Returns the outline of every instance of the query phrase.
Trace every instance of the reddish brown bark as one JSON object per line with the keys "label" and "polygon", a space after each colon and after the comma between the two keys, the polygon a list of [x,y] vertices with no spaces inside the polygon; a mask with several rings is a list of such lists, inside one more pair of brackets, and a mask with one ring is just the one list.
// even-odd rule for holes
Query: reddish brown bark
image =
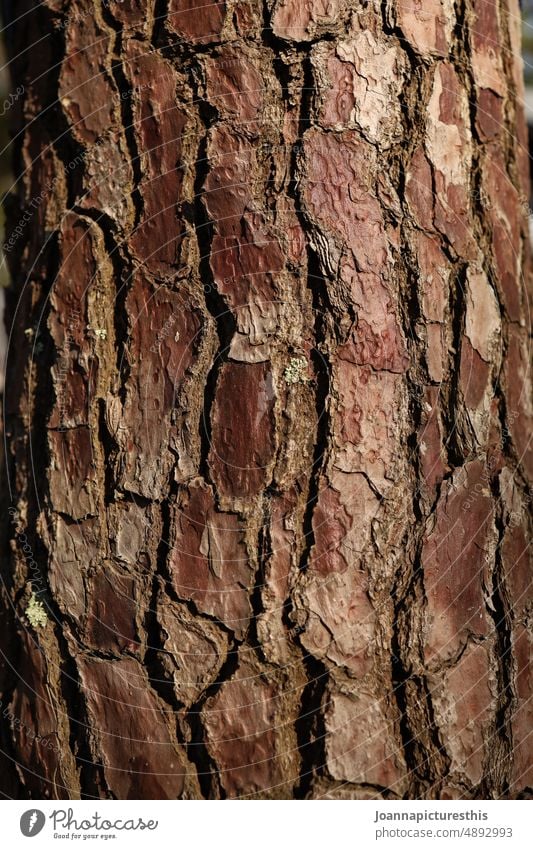
{"label": "reddish brown bark", "polygon": [[[528,170],[516,0],[353,3],[349,0],[280,0],[199,4],[188,0],[24,1],[12,31],[14,78],[26,87],[16,124],[17,177],[7,232],[31,209],[31,221],[11,250],[10,319],[14,329],[6,386],[7,463],[12,497],[3,572],[2,634],[7,663],[2,680],[4,792],[22,797],[209,798],[517,798],[531,788],[531,601],[527,554],[531,472],[527,197]],[[27,610],[33,591],[43,600],[49,621],[34,626]]]}

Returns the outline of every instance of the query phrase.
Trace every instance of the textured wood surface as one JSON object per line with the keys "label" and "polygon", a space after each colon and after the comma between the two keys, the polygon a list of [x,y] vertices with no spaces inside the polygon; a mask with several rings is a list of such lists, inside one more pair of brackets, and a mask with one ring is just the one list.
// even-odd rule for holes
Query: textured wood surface
{"label": "textured wood surface", "polygon": [[[12,111],[17,172],[9,207],[8,235],[28,210],[32,218],[9,252],[11,341],[6,385],[9,491],[5,493],[1,639],[6,661],[1,679],[3,792],[25,798],[515,798],[532,786],[530,579],[527,555],[531,473],[527,198],[529,182],[516,0],[267,1],[119,0],[22,0],[10,32],[13,80],[24,82],[25,96]],[[33,628],[25,613],[33,590],[47,607],[48,624]]]}

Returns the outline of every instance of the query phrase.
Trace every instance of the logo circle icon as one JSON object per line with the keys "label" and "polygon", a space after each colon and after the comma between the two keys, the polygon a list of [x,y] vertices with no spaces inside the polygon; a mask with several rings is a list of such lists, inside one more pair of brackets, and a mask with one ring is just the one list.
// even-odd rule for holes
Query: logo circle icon
{"label": "logo circle icon", "polygon": [[35,809],[31,809],[22,814],[20,821],[20,829],[23,835],[27,837],[33,837],[40,833],[44,826],[46,821],[45,815],[41,810]]}

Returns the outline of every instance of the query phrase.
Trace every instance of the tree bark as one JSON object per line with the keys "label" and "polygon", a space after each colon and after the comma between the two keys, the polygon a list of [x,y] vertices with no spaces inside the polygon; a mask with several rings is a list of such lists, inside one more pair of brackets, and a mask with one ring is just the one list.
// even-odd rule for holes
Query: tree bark
{"label": "tree bark", "polygon": [[24,84],[25,96],[13,109],[16,173],[6,234],[20,233],[6,249],[12,275],[9,302],[10,343],[6,389],[7,477],[1,625],[5,668],[1,681],[3,793],[22,798],[517,798],[533,785],[528,545],[530,450],[528,167],[517,0],[385,0],[381,3],[346,0],[230,0],[209,4],[188,0],[24,0],[8,22],[14,82]]}

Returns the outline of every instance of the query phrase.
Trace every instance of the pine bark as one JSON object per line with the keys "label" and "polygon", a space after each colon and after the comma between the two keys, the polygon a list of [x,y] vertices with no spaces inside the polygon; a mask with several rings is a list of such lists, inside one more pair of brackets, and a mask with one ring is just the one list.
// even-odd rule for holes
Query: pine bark
{"label": "pine bark", "polygon": [[[8,255],[13,280],[9,295],[10,345],[6,386],[7,477],[2,570],[2,791],[21,798],[517,798],[532,786],[531,601],[527,555],[532,456],[530,449],[528,171],[517,0],[375,0],[290,0],[199,2],[192,0],[23,0],[9,25],[13,79],[26,89],[14,112],[16,175],[7,232],[31,215]],[[44,605],[48,621],[33,626],[27,610],[33,593]]]}

